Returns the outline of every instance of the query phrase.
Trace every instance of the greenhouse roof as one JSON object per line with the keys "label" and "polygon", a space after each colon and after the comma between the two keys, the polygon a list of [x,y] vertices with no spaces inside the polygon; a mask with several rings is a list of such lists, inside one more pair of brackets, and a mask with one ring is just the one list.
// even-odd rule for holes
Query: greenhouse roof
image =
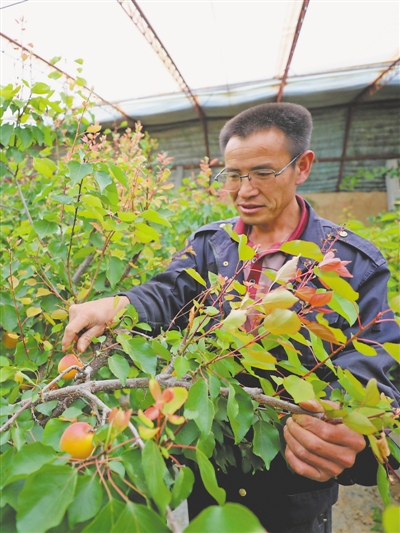
{"label": "greenhouse roof", "polygon": [[[72,77],[81,85],[93,89],[98,102],[94,116],[102,123],[126,117],[140,119],[146,124],[201,118],[230,116],[247,105],[267,101],[295,101],[312,108],[351,102],[361,98],[397,98],[400,81],[399,68],[399,1],[329,0],[230,1],[218,0],[139,0],[1,0],[1,85],[26,79],[32,82],[43,81],[61,90]],[[62,74],[58,80],[47,78],[56,66]],[[61,59],[52,67],[52,60],[56,55]]]}

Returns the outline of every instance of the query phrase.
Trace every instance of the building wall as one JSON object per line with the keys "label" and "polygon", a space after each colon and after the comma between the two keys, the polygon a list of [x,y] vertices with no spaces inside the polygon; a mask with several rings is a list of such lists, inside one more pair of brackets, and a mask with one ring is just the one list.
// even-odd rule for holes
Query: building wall
{"label": "building wall", "polygon": [[[344,168],[344,176],[354,175],[361,169],[371,170],[385,165],[385,160],[391,158],[395,155],[400,159],[399,135],[400,131],[400,103],[397,99],[367,103],[357,106],[354,110],[348,139],[347,156],[355,160],[346,161]],[[348,110],[348,106],[334,106],[322,108],[310,109],[313,117],[314,125],[311,147],[317,156],[308,181],[298,190],[302,193],[324,193],[337,191],[341,157],[343,148]],[[159,140],[159,148],[174,157],[173,180],[178,182],[186,175],[190,175],[192,169],[196,169],[206,153],[203,131],[199,120],[190,122],[150,127],[146,128],[152,136]],[[218,158],[220,162],[219,169],[223,164],[218,143],[218,134],[227,119],[208,119],[208,134],[211,159]],[[385,191],[385,176],[383,172],[372,180],[361,179],[355,186],[355,191]],[[337,158],[332,161],[323,161],[328,158]]]}

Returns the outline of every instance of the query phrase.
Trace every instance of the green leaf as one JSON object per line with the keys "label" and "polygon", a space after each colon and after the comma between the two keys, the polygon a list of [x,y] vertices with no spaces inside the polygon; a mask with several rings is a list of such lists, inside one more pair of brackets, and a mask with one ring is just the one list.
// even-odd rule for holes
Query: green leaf
{"label": "green leaf", "polygon": [[397,533],[400,529],[400,505],[389,505],[383,510],[382,519],[382,523],[385,533]]}
{"label": "green leaf", "polygon": [[[224,505],[226,498],[226,493],[224,489],[218,487],[216,476],[214,468],[212,464],[203,452],[196,448],[196,454],[197,462],[199,466],[201,478],[206,489],[212,497],[216,500],[219,505]],[[204,531],[208,531],[207,529]]]}
{"label": "green leaf", "polygon": [[37,82],[32,86],[31,91],[34,94],[41,94],[39,95],[47,94],[51,91],[50,86],[42,82]]}
{"label": "green leaf", "polygon": [[45,445],[40,442],[35,442],[24,445],[15,455],[7,470],[2,470],[3,487],[17,480],[26,478],[26,477],[40,469],[43,465],[52,461],[56,458],[54,450],[50,447]]}
{"label": "green leaf", "polygon": [[58,233],[58,225],[56,222],[52,222],[45,220],[38,220],[33,223],[33,227],[38,236],[42,239],[43,238],[49,235],[54,235]]}
{"label": "green leaf", "polygon": [[57,165],[51,159],[45,158],[33,158],[33,165],[35,169],[36,169],[38,173],[50,178],[51,178],[53,174],[56,170],[57,169]]}
{"label": "green leaf", "polygon": [[0,130],[0,142],[6,147],[9,143],[10,139],[14,132],[14,128],[13,124],[2,124]]}
{"label": "green leaf", "polygon": [[304,380],[299,377],[294,375],[291,375],[283,379],[283,384],[288,393],[292,396],[295,402],[297,403],[311,399],[315,398],[315,393],[312,384]]}
{"label": "green leaf", "polygon": [[117,378],[121,380],[122,385],[125,386],[127,377],[129,373],[130,367],[128,362],[123,356],[116,354],[112,355],[114,356],[109,357],[108,361],[108,365],[111,371]]}
{"label": "green leaf", "polygon": [[108,265],[106,275],[110,283],[112,290],[120,280],[124,271],[126,267],[125,263],[117,257],[112,256],[108,258]]}
{"label": "green leaf", "polygon": [[54,400],[52,401],[46,402],[42,404],[37,405],[35,409],[39,412],[49,417],[53,410],[57,405],[58,404],[58,400]]}
{"label": "green leaf", "polygon": [[356,321],[358,316],[358,306],[356,302],[352,301],[342,297],[338,293],[333,292],[331,301],[327,304],[329,308],[335,311],[341,316],[345,318],[351,327]]}
{"label": "green leaf", "polygon": [[280,248],[283,252],[296,256],[300,255],[307,258],[313,259],[317,261],[321,261],[324,256],[319,247],[316,243],[312,242],[305,241],[299,240],[294,240],[283,243]]}
{"label": "green leaf", "polygon": [[262,458],[268,471],[271,462],[278,453],[280,449],[280,442],[279,433],[275,426],[268,422],[259,419],[254,425],[253,453]]}
{"label": "green leaf", "polygon": [[149,221],[155,223],[168,227],[172,227],[169,221],[161,216],[157,211],[151,210],[146,210],[148,211],[144,211],[139,215],[144,219]]}
{"label": "green leaf", "polygon": [[74,185],[80,183],[86,175],[92,174],[93,168],[91,164],[87,163],[81,163],[77,161],[70,161],[67,165],[70,174],[71,184]]}
{"label": "green leaf", "polygon": [[113,500],[108,501],[99,513],[92,522],[91,522],[83,529],[82,533],[90,533],[111,532],[119,518],[124,509],[126,504],[119,500],[111,499]]}
{"label": "green leaf", "polygon": [[[143,533],[147,532],[162,533],[170,533],[171,531],[166,525],[164,521],[153,510],[142,505],[131,502],[128,502],[125,506],[112,530],[106,530],[112,533]],[[105,531],[103,528],[101,531]]]}
{"label": "green leaf", "polygon": [[389,303],[390,307],[394,312],[399,313],[400,313],[400,294],[397,294],[397,295],[390,299]]}
{"label": "green leaf", "polygon": [[142,464],[142,457],[140,449],[132,449],[124,452],[121,456],[122,462],[130,479],[135,486],[144,494],[148,494],[148,490],[145,479]]}
{"label": "green leaf", "polygon": [[191,469],[185,466],[180,469],[177,478],[173,486],[171,504],[172,508],[176,508],[181,503],[190,495],[195,480],[194,475]]}
{"label": "green leaf", "polygon": [[112,178],[107,172],[101,171],[95,171],[94,174],[94,179],[98,185],[101,193],[105,190],[105,188],[113,182]]}
{"label": "green leaf", "polygon": [[92,518],[99,512],[102,503],[103,491],[99,477],[96,475],[84,475],[78,477],[76,490],[74,498],[68,509],[68,521],[72,530],[76,523],[83,522]]}
{"label": "green leaf", "polygon": [[265,533],[265,529],[261,524],[258,519],[249,509],[242,505],[235,503],[228,503],[222,506],[209,506],[193,519],[183,533],[226,533],[230,532],[239,533]]}
{"label": "green leaf", "polygon": [[372,346],[362,342],[355,340],[354,339],[353,344],[355,349],[360,353],[367,356],[373,356],[377,355],[377,351]]}
{"label": "green leaf", "polygon": [[247,314],[246,310],[238,309],[233,309],[229,314],[224,320],[221,327],[221,330],[229,330],[238,328],[245,323],[247,318]]}
{"label": "green leaf", "polygon": [[382,345],[385,350],[394,358],[396,362],[400,364],[400,345],[395,343],[387,342]]}
{"label": "green leaf", "polygon": [[268,293],[264,296],[262,301],[262,305],[264,309],[272,309],[277,308],[284,309],[288,309],[294,305],[298,300],[298,299],[294,294],[283,287],[280,287]]}
{"label": "green leaf", "polygon": [[381,496],[385,506],[387,506],[391,503],[390,486],[389,481],[386,470],[382,464],[378,464],[377,479],[377,483],[379,492]]}
{"label": "green leaf", "polygon": [[316,267],[315,271],[317,276],[330,288],[334,291],[340,296],[352,302],[354,302],[358,299],[359,295],[351,286],[348,282],[341,278],[336,272],[324,271],[318,270]]}
{"label": "green leaf", "polygon": [[376,428],[369,420],[366,416],[356,411],[351,412],[343,418],[343,423],[348,427],[361,434],[366,435],[371,435],[377,432]]}
{"label": "green leaf", "polygon": [[251,247],[247,245],[247,239],[246,235],[240,235],[239,238],[239,243],[238,250],[239,260],[243,261],[247,261],[252,259],[255,255],[256,254],[255,250]]}
{"label": "green leaf", "polygon": [[214,406],[208,396],[208,390],[206,381],[203,379],[199,379],[189,390],[189,395],[184,407],[184,416],[189,419],[193,419],[203,436],[206,436],[210,433],[214,416]]}
{"label": "green leaf", "polygon": [[123,349],[129,356],[136,365],[145,372],[150,375],[155,375],[156,373],[157,356],[151,345],[151,342],[139,336],[132,338],[128,335],[117,335],[117,340],[121,345]]}
{"label": "green leaf", "polygon": [[377,385],[377,381],[374,377],[368,381],[366,388],[365,405],[368,406],[373,407],[377,405],[379,403],[380,399],[380,392]]}
{"label": "green leaf", "polygon": [[235,438],[235,444],[239,443],[247,433],[251,425],[254,414],[254,408],[250,396],[237,385],[229,384],[229,393],[227,405],[227,413]]}
{"label": "green leaf", "polygon": [[18,501],[17,522],[17,527],[18,531],[26,533],[44,533],[49,529],[60,524],[66,511],[73,499],[77,480],[77,471],[67,466],[60,465],[56,466],[44,465],[40,470],[30,475],[27,480],[22,490]]}
{"label": "green leaf", "polygon": [[171,500],[171,494],[166,485],[164,479],[166,472],[166,466],[159,449],[156,443],[152,440],[148,440],[145,444],[142,454],[142,465],[148,488],[151,496],[158,508],[160,513],[164,516],[167,508]]}
{"label": "green leaf", "polygon": [[114,163],[110,162],[108,164],[111,171],[113,175],[124,187],[128,188],[128,182],[126,177],[123,171],[117,166]]}
{"label": "green leaf", "polygon": [[361,403],[365,400],[365,390],[363,386],[359,380],[353,376],[349,370],[345,369],[344,371],[340,369],[338,374],[339,378],[338,381],[345,390],[357,401]]}
{"label": "green leaf", "polygon": [[187,268],[189,269],[184,269],[192,278],[200,284],[206,287],[206,283],[204,279],[202,278],[198,272],[197,272],[192,268]]}
{"label": "green leaf", "polygon": [[141,222],[136,222],[135,227],[134,234],[138,241],[142,243],[148,243],[154,241],[159,242],[159,238],[160,234],[157,230],[146,224]]}
{"label": "green leaf", "polygon": [[18,321],[16,311],[14,306],[8,305],[0,305],[0,323],[6,331],[15,331],[18,325]]}
{"label": "green leaf", "polygon": [[57,451],[61,451],[60,448],[60,440],[63,433],[68,426],[69,422],[54,418],[48,421],[45,427],[42,439],[43,444],[50,446]]}
{"label": "green leaf", "polygon": [[275,335],[279,335],[284,334],[291,335],[295,334],[300,330],[301,326],[301,322],[297,314],[293,311],[286,309],[282,309],[276,308],[269,314],[265,317],[263,324],[267,331],[268,331]]}

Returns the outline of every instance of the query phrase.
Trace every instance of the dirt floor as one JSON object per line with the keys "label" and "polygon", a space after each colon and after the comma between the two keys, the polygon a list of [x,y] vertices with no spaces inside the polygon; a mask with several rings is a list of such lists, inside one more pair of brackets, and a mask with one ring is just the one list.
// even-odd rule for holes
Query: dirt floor
{"label": "dirt floor", "polygon": [[[333,509],[333,533],[369,533],[374,526],[376,527],[377,523],[373,517],[375,508],[383,509],[382,500],[379,494],[377,487],[365,487],[354,485],[356,486],[344,486],[340,487],[339,500]],[[400,484],[398,483],[392,488],[391,492],[394,504],[400,505]],[[373,531],[381,531],[381,529],[376,529]],[[394,533],[400,533],[400,527],[399,531]]]}

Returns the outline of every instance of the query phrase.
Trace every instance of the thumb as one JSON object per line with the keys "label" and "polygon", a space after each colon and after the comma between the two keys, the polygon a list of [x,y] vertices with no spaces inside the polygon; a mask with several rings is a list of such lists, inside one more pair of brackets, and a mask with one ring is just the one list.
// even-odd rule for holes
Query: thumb
{"label": "thumb", "polygon": [[309,399],[311,400],[307,400],[300,402],[299,401],[299,406],[303,409],[307,411],[314,412],[312,413],[324,412],[324,408],[323,407],[316,399]]}
{"label": "thumb", "polygon": [[78,352],[82,353],[86,351],[91,342],[93,337],[99,337],[104,331],[107,325],[98,325],[94,326],[82,333],[77,342],[76,347]]}

